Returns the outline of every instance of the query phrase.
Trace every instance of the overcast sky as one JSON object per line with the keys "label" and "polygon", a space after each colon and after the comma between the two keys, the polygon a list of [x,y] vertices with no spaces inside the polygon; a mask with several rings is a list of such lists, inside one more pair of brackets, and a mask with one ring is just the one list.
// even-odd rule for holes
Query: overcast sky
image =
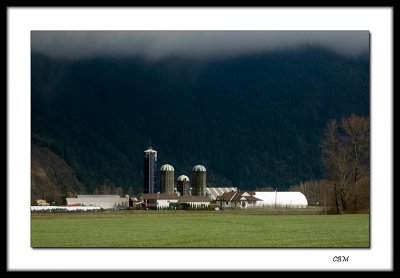
{"label": "overcast sky", "polygon": [[73,59],[88,58],[99,56],[116,56],[121,57],[137,55],[153,60],[173,55],[198,58],[223,57],[265,51],[270,51],[286,49],[291,49],[302,46],[320,46],[344,55],[354,56],[369,51],[369,31],[364,31],[31,31],[31,44],[32,50],[47,54],[51,56]]}

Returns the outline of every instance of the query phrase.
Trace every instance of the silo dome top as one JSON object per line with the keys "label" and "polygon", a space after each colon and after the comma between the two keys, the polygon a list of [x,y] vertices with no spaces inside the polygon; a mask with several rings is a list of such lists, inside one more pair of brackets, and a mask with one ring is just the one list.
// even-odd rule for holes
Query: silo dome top
{"label": "silo dome top", "polygon": [[156,151],[153,149],[151,148],[153,147],[149,147],[148,149],[143,152],[146,153],[157,153],[157,151]]}
{"label": "silo dome top", "polygon": [[182,175],[180,176],[179,176],[177,180],[180,181],[190,181],[188,177],[186,175]]}
{"label": "silo dome top", "polygon": [[196,172],[200,171],[201,172],[205,172],[206,170],[206,168],[204,166],[200,165],[196,165],[195,167],[194,165],[193,171]]}
{"label": "silo dome top", "polygon": [[174,170],[173,166],[169,165],[170,164],[167,164],[163,165],[160,169],[160,171],[174,171]]}

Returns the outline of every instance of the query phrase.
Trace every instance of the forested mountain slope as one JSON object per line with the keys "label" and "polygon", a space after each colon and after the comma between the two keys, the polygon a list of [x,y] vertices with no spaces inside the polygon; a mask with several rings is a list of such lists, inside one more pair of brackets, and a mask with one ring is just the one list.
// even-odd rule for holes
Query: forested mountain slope
{"label": "forested mountain slope", "polygon": [[[55,154],[70,167],[77,180],[90,192],[103,184],[121,186],[126,189],[133,187],[136,193],[142,191],[142,175],[143,151],[148,147],[150,138],[154,149],[158,150],[159,166],[167,162],[175,167],[175,178],[182,174],[191,175],[192,166],[202,163],[207,169],[208,186],[235,186],[241,189],[252,189],[270,186],[283,190],[292,184],[303,180],[314,179],[321,177],[320,141],[323,129],[329,119],[339,119],[353,113],[363,116],[369,115],[369,58],[341,56],[318,48],[306,48],[295,51],[271,52],[227,58],[201,61],[172,57],[156,61],[146,61],[139,57],[125,58],[102,58],[74,61],[52,59],[39,53],[32,53],[32,148],[43,147]],[[52,163],[44,156],[36,156],[33,150],[33,165],[40,163]],[[36,176],[33,166],[32,175]]]}

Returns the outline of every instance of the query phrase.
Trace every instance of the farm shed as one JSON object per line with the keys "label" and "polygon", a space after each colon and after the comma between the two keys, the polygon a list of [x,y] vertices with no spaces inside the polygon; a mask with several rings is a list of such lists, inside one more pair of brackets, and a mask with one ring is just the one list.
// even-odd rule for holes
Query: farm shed
{"label": "farm shed", "polygon": [[255,192],[255,197],[262,200],[257,202],[257,207],[281,207],[300,208],[304,208],[308,206],[307,198],[300,192],[280,192],[274,191],[276,192]]}

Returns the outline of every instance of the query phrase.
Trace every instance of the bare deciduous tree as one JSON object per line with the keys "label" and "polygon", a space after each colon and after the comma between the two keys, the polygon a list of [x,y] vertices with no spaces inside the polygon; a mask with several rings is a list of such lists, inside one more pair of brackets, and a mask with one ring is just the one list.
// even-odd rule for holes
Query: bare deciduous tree
{"label": "bare deciduous tree", "polygon": [[358,208],[358,185],[361,178],[369,177],[369,119],[357,116],[353,114],[350,117],[342,119],[340,126],[333,119],[328,123],[324,132],[324,136],[321,142],[322,159],[324,167],[325,177],[333,183],[333,189],[335,196],[335,203],[337,212],[339,212],[339,200],[343,211],[349,211],[349,197],[353,198],[353,209],[355,212]]}
{"label": "bare deciduous tree", "polygon": [[349,117],[343,119],[341,125],[343,129],[344,133],[343,138],[343,147],[349,155],[352,166],[352,170],[354,187],[354,210],[357,210],[358,188],[358,184],[360,179],[363,175],[365,171],[368,172],[369,166],[369,119],[367,118],[359,117],[353,114]]}
{"label": "bare deciduous tree", "polygon": [[325,174],[328,179],[333,182],[333,188],[335,200],[336,213],[339,213],[339,206],[337,192],[337,182],[335,177],[334,177],[336,173],[335,168],[336,167],[335,162],[334,155],[338,152],[339,146],[339,139],[338,128],[336,120],[329,121],[325,130],[324,131],[324,136],[321,142],[322,158]]}

